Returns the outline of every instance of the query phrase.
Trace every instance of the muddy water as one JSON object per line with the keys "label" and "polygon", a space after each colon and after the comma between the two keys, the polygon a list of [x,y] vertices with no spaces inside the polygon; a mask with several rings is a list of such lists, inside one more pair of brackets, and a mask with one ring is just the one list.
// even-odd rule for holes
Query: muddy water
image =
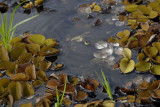
{"label": "muddy water", "polygon": [[[128,29],[128,27],[124,25],[122,26],[116,26],[115,24],[109,25],[105,20],[112,17],[114,13],[95,15],[95,17],[91,19],[88,19],[86,14],[82,14],[77,11],[80,4],[87,3],[92,3],[95,1],[99,2],[99,0],[46,0],[43,7],[45,9],[39,13],[37,11],[34,7],[34,10],[33,8],[30,14],[26,14],[22,13],[24,12],[22,8],[19,8],[15,15],[14,23],[15,22],[16,23],[26,18],[34,15],[39,14],[39,17],[28,22],[18,27],[16,31],[16,35],[19,35],[26,31],[32,31],[32,33],[37,33],[42,34],[46,36],[46,38],[53,38],[59,41],[61,52],[56,62],[62,63],[65,64],[65,68],[61,71],[57,71],[56,73],[65,73],[75,75],[81,75],[87,77],[92,77],[98,79],[94,72],[95,71],[99,72],[102,68],[106,75],[111,85],[113,91],[115,86],[121,86],[128,81],[135,79],[136,77],[143,76],[150,76],[150,74],[142,74],[140,75],[134,72],[129,74],[122,74],[117,70],[113,70],[113,67],[107,63],[103,61],[99,60],[95,60],[93,54],[98,49],[95,49],[95,43],[102,40],[106,40],[109,36],[114,35],[119,31],[123,30],[124,29]],[[71,41],[73,37],[80,36],[78,35],[83,35],[84,39],[90,43],[90,45],[85,45],[83,42]],[[12,9],[15,5],[13,1],[14,0],[9,0],[4,2],[8,2],[11,7],[9,11],[9,16],[12,10]],[[99,26],[93,26],[94,22],[97,18],[102,20],[102,24]],[[74,16],[75,17],[79,17],[79,21],[73,21]],[[36,91],[39,93],[39,92],[43,92],[44,88],[44,87]],[[104,94],[103,96],[99,96],[98,98],[103,98],[107,97]],[[20,105],[22,102],[17,102],[15,106]],[[54,71],[50,71],[49,70],[48,75],[52,73]],[[27,100],[24,101],[28,102]],[[117,7],[112,7],[115,8]]]}

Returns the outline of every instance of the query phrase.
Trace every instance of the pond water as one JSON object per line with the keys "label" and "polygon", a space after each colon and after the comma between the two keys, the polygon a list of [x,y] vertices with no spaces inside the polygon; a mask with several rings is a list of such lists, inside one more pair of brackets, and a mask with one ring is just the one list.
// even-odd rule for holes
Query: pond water
{"label": "pond water", "polygon": [[[109,13],[105,14],[94,15],[94,18],[88,19],[86,14],[82,14],[78,11],[78,7],[80,4],[97,2],[98,3],[101,1],[97,0],[46,0],[43,6],[44,10],[39,13],[37,12],[36,7],[32,9],[30,14],[24,14],[24,10],[20,7],[16,13],[14,21],[16,23],[22,20],[34,15],[39,14],[39,17],[36,18],[18,27],[16,31],[17,36],[21,34],[26,31],[30,31],[33,33],[43,34],[47,38],[51,38],[55,39],[59,41],[60,47],[61,52],[56,61],[57,62],[65,64],[65,68],[60,71],[56,71],[57,74],[61,73],[65,73],[73,75],[79,75],[87,77],[92,77],[98,80],[98,79],[94,71],[100,72],[102,68],[109,81],[112,91],[117,86],[122,86],[127,82],[138,78],[142,76],[152,76],[149,74],[140,74],[133,72],[129,74],[121,74],[119,70],[113,70],[113,66],[101,60],[96,60],[92,54],[98,50],[94,47],[96,42],[104,40],[120,31],[129,28],[125,25],[119,26],[114,25],[116,21],[113,21],[113,24],[109,24],[105,19],[111,19],[115,15],[114,12]],[[71,39],[80,35],[91,44],[86,45],[82,42],[78,42]],[[10,15],[15,5],[16,0],[5,0],[11,8],[8,13]],[[102,20],[102,24],[98,26],[93,26],[96,19]],[[23,102],[21,101],[15,103],[15,107]],[[78,21],[74,21],[74,17],[78,17],[79,19]],[[115,6],[111,8],[114,10],[120,5]],[[47,72],[48,75],[54,72],[54,71]],[[104,98],[107,96],[99,96],[99,98]],[[43,87],[38,92],[38,93],[43,91]],[[4,0],[0,0],[2,3]],[[115,59],[118,60],[120,59]]]}

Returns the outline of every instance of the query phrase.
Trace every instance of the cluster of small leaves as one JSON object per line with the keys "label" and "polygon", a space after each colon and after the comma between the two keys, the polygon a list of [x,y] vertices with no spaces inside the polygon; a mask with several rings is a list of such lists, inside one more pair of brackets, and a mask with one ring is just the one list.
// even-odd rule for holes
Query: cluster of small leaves
{"label": "cluster of small leaves", "polygon": [[[151,73],[156,75],[160,75],[158,68],[160,68],[159,63],[160,65],[160,40],[159,36],[160,30],[160,1],[158,0],[154,1],[156,2],[149,2],[148,4],[144,5],[138,5],[135,3],[127,3],[127,1],[124,1],[126,6],[125,8],[125,12],[121,13],[122,16],[123,14],[126,18],[126,21],[128,21],[127,25],[130,26],[131,26],[132,31],[127,30],[121,31],[117,33],[116,37],[112,36],[108,39],[109,44],[111,42],[118,43],[123,47],[125,48],[123,52],[124,59],[121,59],[120,66],[120,68],[123,73],[128,73],[134,70],[134,66],[135,67],[137,71],[144,72],[146,72],[150,70]],[[130,58],[126,58],[124,52],[131,53],[129,50],[130,49],[134,49],[132,48],[139,50],[139,53],[137,57],[138,62],[135,65],[133,60],[130,60]],[[122,19],[123,19],[121,15],[120,17]]]}
{"label": "cluster of small leaves", "polygon": [[120,89],[124,94],[125,92],[126,96],[117,98],[118,101],[123,101],[121,102],[125,103],[127,99],[127,102],[131,103],[144,104],[152,104],[152,102],[157,100],[157,102],[160,98],[160,91],[159,87],[160,85],[160,81],[158,80],[156,80],[150,83],[146,81],[142,81],[138,86],[134,86],[137,88],[133,89],[128,89],[123,87]]}
{"label": "cluster of small leaves", "polygon": [[[26,9],[30,9],[34,7],[34,6],[38,7],[38,6],[42,5],[45,0],[34,0],[34,4],[33,1],[28,0],[28,2],[23,5],[23,8]],[[25,0],[20,0],[20,2],[27,1]]]}
{"label": "cluster of small leaves", "polygon": [[[44,106],[45,107],[49,107],[55,105],[55,107],[59,107],[63,105],[67,106],[71,106],[73,100],[77,102],[79,102],[83,103],[88,97],[88,92],[92,92],[93,93],[98,88],[99,84],[100,83],[96,80],[91,78],[89,78],[82,80],[78,77],[74,77],[74,76],[71,77],[65,74],[55,75],[57,74],[52,73],[48,79],[47,83],[46,84],[47,90],[45,90],[46,94],[38,98],[36,103],[35,106],[36,107]],[[82,104],[78,104],[74,106],[77,107],[84,107],[82,106],[77,106],[80,105],[84,105]],[[20,106],[23,107],[25,107],[26,104],[24,104]],[[79,84],[82,88],[80,90],[80,86],[78,89]],[[27,103],[30,104],[32,103]],[[69,78],[71,79],[68,79]]]}
{"label": "cluster of small leaves", "polygon": [[[43,84],[44,82],[48,81],[48,79],[45,73],[51,66],[52,62],[46,60],[45,57],[47,56],[56,55],[60,51],[54,47],[59,44],[54,40],[52,39],[45,39],[44,35],[36,34],[28,34],[30,35],[26,35],[23,37],[17,37],[12,39],[11,42],[11,47],[9,48],[9,52],[5,49],[3,45],[0,46],[0,66],[1,76],[5,76],[0,80],[0,87],[1,85],[0,92],[1,104],[7,102],[8,105],[13,105],[13,102],[21,99],[21,97],[28,98],[33,98],[34,96],[34,88],[38,86]],[[8,75],[8,78],[4,77]],[[4,73],[1,72],[4,71]]]}

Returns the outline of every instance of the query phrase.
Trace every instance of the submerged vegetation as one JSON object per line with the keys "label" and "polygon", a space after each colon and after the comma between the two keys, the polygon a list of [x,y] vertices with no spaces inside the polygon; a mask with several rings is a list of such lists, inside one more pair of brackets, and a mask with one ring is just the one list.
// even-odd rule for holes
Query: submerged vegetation
{"label": "submerged vegetation", "polygon": [[4,47],[8,50],[9,50],[10,42],[14,36],[15,31],[18,26],[34,18],[38,16],[38,15],[33,16],[20,22],[13,26],[14,16],[15,12],[20,5],[24,3],[23,1],[22,3],[21,3],[18,5],[17,6],[13,11],[10,19],[9,26],[8,24],[7,13],[4,13],[2,16],[2,13],[0,13],[1,17],[0,33],[1,37],[2,38],[0,38],[2,42]]}

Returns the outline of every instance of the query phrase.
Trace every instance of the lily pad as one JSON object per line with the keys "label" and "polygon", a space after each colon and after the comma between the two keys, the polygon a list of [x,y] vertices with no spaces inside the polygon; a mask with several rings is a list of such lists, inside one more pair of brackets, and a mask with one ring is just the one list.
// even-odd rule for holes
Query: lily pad
{"label": "lily pad", "polygon": [[14,100],[16,100],[16,101],[21,99],[21,83],[17,81],[13,81],[9,84],[8,89],[9,93],[12,95]]}
{"label": "lily pad", "polygon": [[25,53],[21,55],[18,59],[20,64],[28,63],[31,59],[32,58],[32,54],[30,53]]}
{"label": "lily pad", "polygon": [[28,79],[24,73],[18,73],[16,74],[15,74],[10,78],[15,81],[28,80]]}
{"label": "lily pad", "polygon": [[22,88],[23,86],[22,91],[22,96],[26,98],[30,97],[34,95],[34,89],[33,88],[29,83],[25,82],[24,84],[23,82]]}
{"label": "lily pad", "polygon": [[158,15],[159,14],[155,11],[151,11],[149,17],[151,19],[153,19],[157,17]]}
{"label": "lily pad", "polygon": [[128,5],[124,8],[129,12],[133,12],[137,10],[138,6],[139,5]]}
{"label": "lily pad", "polygon": [[150,91],[149,90],[145,90],[138,93],[138,98],[142,100],[149,99],[151,95],[150,96]]}
{"label": "lily pad", "polygon": [[34,55],[38,55],[37,54],[40,50],[40,45],[38,44],[27,44],[27,49],[28,47],[29,52],[33,53]]}
{"label": "lily pad", "polygon": [[14,49],[10,52],[10,56],[12,60],[17,60],[19,57],[20,56],[25,53],[27,53],[27,52],[26,48],[23,48],[19,47]]}
{"label": "lily pad", "polygon": [[45,41],[45,37],[42,35],[38,34],[34,34],[29,37],[27,38],[29,39],[27,39],[29,43],[33,43],[38,44],[41,46],[43,45]]}
{"label": "lily pad", "polygon": [[43,61],[45,57],[43,56],[35,56],[32,58],[33,64],[36,66],[34,67],[38,67],[41,61]]}
{"label": "lily pad", "polygon": [[36,78],[36,74],[35,65],[31,64],[32,65],[27,66],[25,70],[25,72],[27,76],[29,79],[30,80],[35,80]]}
{"label": "lily pad", "polygon": [[7,50],[5,49],[3,45],[1,45],[0,48],[0,61],[9,61],[9,58]]}
{"label": "lily pad", "polygon": [[159,89],[160,87],[160,81],[154,81],[149,87],[150,92],[151,91],[155,91]]}
{"label": "lily pad", "polygon": [[129,38],[130,35],[130,31],[128,30],[123,30],[125,31],[118,32],[117,35],[119,38]]}
{"label": "lily pad", "polygon": [[40,64],[39,68],[41,71],[45,71],[49,69],[48,68],[51,66],[51,62],[43,61],[41,61]]}
{"label": "lily pad", "polygon": [[152,9],[152,7],[150,6],[143,5],[139,5],[138,8],[141,12],[143,12],[144,15],[149,15],[151,13]]}
{"label": "lily pad", "polygon": [[59,50],[55,48],[52,48],[48,46],[43,46],[40,51],[39,54],[39,55],[44,56],[54,55],[60,52],[59,51]]}
{"label": "lily pad", "polygon": [[53,47],[58,45],[58,43],[53,39],[46,39],[44,43],[45,46],[48,46]]}
{"label": "lily pad", "polygon": [[85,100],[88,96],[86,92],[84,91],[78,91],[76,96],[75,99],[77,101],[81,101]]}
{"label": "lily pad", "polygon": [[155,47],[146,47],[143,49],[145,53],[148,57],[152,57],[151,58],[156,56],[158,53],[158,49]]}
{"label": "lily pad", "polygon": [[0,86],[4,88],[8,87],[9,83],[10,83],[10,79],[6,78],[2,78],[1,80],[0,78]]}
{"label": "lily pad", "polygon": [[48,79],[45,73],[45,72],[38,70],[40,71],[36,71],[36,75],[38,79],[45,81],[49,80]]}
{"label": "lily pad", "polygon": [[135,62],[132,60],[126,59],[128,58],[123,58],[122,60],[121,58],[120,65],[120,70],[124,73],[128,73],[134,70]]}
{"label": "lily pad", "polygon": [[33,103],[29,103],[25,104],[23,104],[19,107],[33,107],[32,104]]}
{"label": "lily pad", "polygon": [[131,59],[132,55],[132,53],[130,49],[128,48],[124,48],[122,52],[123,53],[123,57],[129,59]]}
{"label": "lily pad", "polygon": [[160,65],[152,65],[150,72],[155,75],[160,75]]}
{"label": "lily pad", "polygon": [[143,61],[145,57],[145,54],[143,53],[139,53],[137,57],[138,62],[139,61]]}
{"label": "lily pad", "polygon": [[136,64],[135,66],[137,71],[145,72],[149,70],[151,66],[151,63],[149,62],[141,61],[137,63]]}
{"label": "lily pad", "polygon": [[57,86],[58,86],[58,82],[55,80],[49,80],[47,83],[46,87],[49,88],[56,90]]}

